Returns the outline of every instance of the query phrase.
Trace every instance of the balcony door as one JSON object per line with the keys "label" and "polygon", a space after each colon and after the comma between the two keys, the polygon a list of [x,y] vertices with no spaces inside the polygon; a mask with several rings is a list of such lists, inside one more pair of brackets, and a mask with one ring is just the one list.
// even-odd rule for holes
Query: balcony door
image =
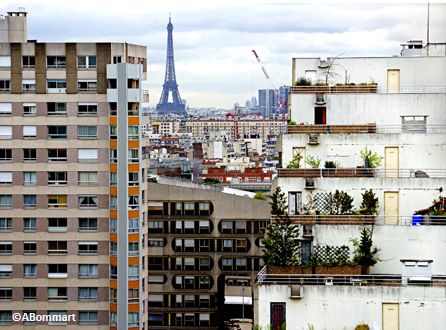
{"label": "balcony door", "polygon": [[388,93],[400,93],[400,70],[388,70],[387,73],[387,83]]}
{"label": "balcony door", "polygon": [[384,206],[385,224],[393,225],[397,225],[398,223],[399,207],[399,197],[398,192],[384,192]]}
{"label": "balcony door", "polygon": [[387,303],[383,303],[382,306],[383,329],[384,330],[399,330],[399,304],[391,303],[393,304]]}

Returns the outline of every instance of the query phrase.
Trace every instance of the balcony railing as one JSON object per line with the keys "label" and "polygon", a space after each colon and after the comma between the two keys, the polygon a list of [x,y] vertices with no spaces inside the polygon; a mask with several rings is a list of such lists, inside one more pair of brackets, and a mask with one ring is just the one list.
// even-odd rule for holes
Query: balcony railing
{"label": "balcony railing", "polygon": [[291,94],[323,94],[328,93],[333,94],[356,93],[446,93],[446,84],[436,84],[434,85],[358,85],[324,86],[291,86]]}
{"label": "balcony railing", "polygon": [[[446,217],[430,215],[416,215],[412,216],[394,215],[321,215],[316,215],[291,215],[288,217],[292,220],[293,224],[300,225],[365,225],[372,224],[376,225],[411,226],[419,226],[446,225]],[[281,219],[277,216],[273,216],[270,219],[271,222]]]}
{"label": "balcony railing", "polygon": [[375,133],[446,133],[446,125],[437,125],[415,124],[391,125],[376,125],[374,122],[369,124],[357,125],[286,125],[286,134],[352,134]]}
{"label": "balcony railing", "polygon": [[259,285],[271,284],[298,285],[339,285],[362,286],[403,286],[403,279],[404,283],[427,286],[442,287],[446,287],[446,276],[442,275],[434,275],[430,277],[421,276],[383,275],[337,275],[325,274],[321,275],[309,274],[267,274],[266,272],[262,273],[263,269],[257,276]]}
{"label": "balcony railing", "polygon": [[339,178],[349,178],[347,177],[356,178],[360,177],[363,178],[383,177],[390,178],[446,178],[446,169],[424,168],[377,168],[335,168],[313,169],[301,168],[303,169],[278,169],[278,178],[318,178],[322,177]]}

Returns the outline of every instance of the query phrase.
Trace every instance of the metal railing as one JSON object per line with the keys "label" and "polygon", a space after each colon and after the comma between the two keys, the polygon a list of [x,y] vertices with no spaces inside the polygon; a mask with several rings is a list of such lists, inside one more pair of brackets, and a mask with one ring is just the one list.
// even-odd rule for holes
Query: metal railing
{"label": "metal railing", "polygon": [[433,84],[431,85],[350,85],[328,86],[291,86],[291,94],[303,94],[307,93],[316,94],[323,94],[328,93],[333,94],[356,93],[427,93],[446,93],[446,84]]}
{"label": "metal railing", "polygon": [[375,177],[384,178],[446,178],[446,168],[366,168],[335,168],[313,169],[301,168],[303,169],[284,169],[278,169],[278,177],[314,178],[324,177],[339,178],[352,177],[371,178]]}
{"label": "metal railing", "polygon": [[378,286],[404,286],[407,280],[408,285],[435,286],[446,287],[446,275],[419,276],[387,275],[343,275],[321,274],[275,274],[259,273],[257,276],[257,281],[259,285],[271,284],[318,285],[325,285]]}
{"label": "metal railing", "polygon": [[389,125],[377,125],[374,123],[368,123],[370,124],[356,125],[286,125],[286,134],[353,134],[376,133],[446,133],[446,125],[438,124],[439,125],[413,124]]}
{"label": "metal railing", "polygon": [[[289,217],[293,222],[294,224],[303,225],[374,225],[413,226],[419,226],[446,225],[446,217],[431,215],[355,215],[290,215]],[[271,216],[270,221],[275,221],[280,219],[278,216]]]}

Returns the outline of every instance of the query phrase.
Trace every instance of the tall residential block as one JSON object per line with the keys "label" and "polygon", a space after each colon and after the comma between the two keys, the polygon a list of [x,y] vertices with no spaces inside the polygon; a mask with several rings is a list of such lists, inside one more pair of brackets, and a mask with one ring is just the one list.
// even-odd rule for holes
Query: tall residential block
{"label": "tall residential block", "polygon": [[[142,81],[146,80],[147,62],[146,47],[122,43],[44,43],[27,40],[26,22],[27,14],[23,9],[0,18],[0,271],[1,281],[0,324],[19,329],[25,324],[35,324],[37,329],[46,329],[48,325],[55,324],[71,330],[85,324],[86,329],[139,329],[149,327],[142,306],[143,293],[141,264],[143,223],[141,194],[142,180],[140,133],[140,111],[143,98]],[[12,313],[46,315],[75,315],[74,320],[55,322],[12,321]]]}

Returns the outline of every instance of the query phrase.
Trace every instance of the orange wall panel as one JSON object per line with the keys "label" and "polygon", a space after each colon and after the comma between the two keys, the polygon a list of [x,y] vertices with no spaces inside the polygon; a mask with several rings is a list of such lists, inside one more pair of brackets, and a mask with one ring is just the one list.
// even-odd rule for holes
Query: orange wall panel
{"label": "orange wall panel", "polygon": [[117,164],[110,164],[110,171],[113,172],[117,172]]}
{"label": "orange wall panel", "polygon": [[139,195],[139,187],[129,187],[128,190],[128,195]]}
{"label": "orange wall panel", "polygon": [[117,288],[117,281],[115,280],[111,280],[110,283],[110,287],[113,288]]}
{"label": "orange wall panel", "polygon": [[139,123],[139,117],[128,117],[128,125],[138,125]]}
{"label": "orange wall panel", "polygon": [[117,257],[110,257],[110,264],[115,265],[119,264],[117,262]]}
{"label": "orange wall panel", "polygon": [[110,311],[115,312],[117,312],[117,304],[110,304]]}
{"label": "orange wall panel", "polygon": [[110,187],[110,194],[113,195],[117,195],[117,187]]}
{"label": "orange wall panel", "polygon": [[128,217],[131,218],[139,218],[139,211],[128,211]]}
{"label": "orange wall panel", "polygon": [[129,281],[128,284],[128,288],[139,288],[139,281]]}
{"label": "orange wall panel", "polygon": [[128,241],[131,242],[135,242],[139,241],[139,234],[129,234],[128,237]]}
{"label": "orange wall panel", "polygon": [[110,141],[110,148],[115,149],[117,149],[117,141]]}
{"label": "orange wall panel", "polygon": [[128,167],[128,171],[131,172],[139,172],[139,164],[129,164]]}
{"label": "orange wall panel", "polygon": [[110,240],[114,242],[117,242],[117,234],[110,234]]}
{"label": "orange wall panel", "polygon": [[111,211],[110,212],[110,217],[113,218],[117,218],[117,211],[115,210]]}
{"label": "orange wall panel", "polygon": [[134,148],[139,148],[139,141],[135,140],[133,141],[128,141],[128,147],[129,149]]}
{"label": "orange wall panel", "polygon": [[110,125],[117,125],[117,117],[110,117]]}
{"label": "orange wall panel", "polygon": [[139,263],[139,257],[132,257],[128,259],[128,264],[131,265],[138,265]]}
{"label": "orange wall panel", "polygon": [[[138,312],[139,310],[139,304],[129,304],[128,307],[128,312]],[[131,329],[130,327],[129,329]],[[136,329],[138,329],[137,327]]]}

